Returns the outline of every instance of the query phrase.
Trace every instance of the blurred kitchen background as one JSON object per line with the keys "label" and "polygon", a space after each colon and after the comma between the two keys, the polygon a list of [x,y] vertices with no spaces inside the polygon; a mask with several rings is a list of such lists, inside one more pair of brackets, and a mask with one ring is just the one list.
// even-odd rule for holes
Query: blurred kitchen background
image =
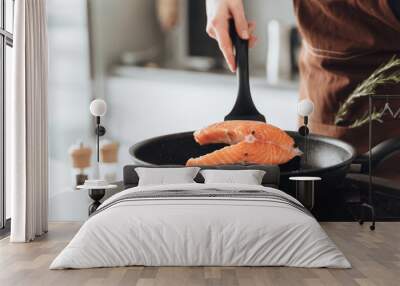
{"label": "blurred kitchen background", "polygon": [[[101,165],[101,174],[110,180],[121,179],[122,167],[132,162],[128,150],[131,145],[146,138],[176,132],[194,130],[223,119],[233,106],[236,94],[236,77],[228,71],[216,44],[205,32],[205,0],[68,0],[48,0],[48,23],[50,51],[49,98],[50,187],[49,202],[49,220],[84,220],[87,216],[87,208],[90,202],[86,191],[75,191],[76,175],[83,174],[92,177],[95,158],[94,118],[89,114],[89,104],[93,98],[102,98],[108,103],[108,111],[102,122],[107,131],[102,146],[113,146],[118,159]],[[296,33],[292,1],[254,0],[244,2],[248,19],[256,21],[258,42],[250,52],[251,81],[253,98],[258,109],[267,117],[267,121],[287,130],[295,130],[297,125],[296,107],[298,90],[297,73],[297,56],[301,43]],[[91,168],[73,169],[73,157],[82,154],[90,159]]]}

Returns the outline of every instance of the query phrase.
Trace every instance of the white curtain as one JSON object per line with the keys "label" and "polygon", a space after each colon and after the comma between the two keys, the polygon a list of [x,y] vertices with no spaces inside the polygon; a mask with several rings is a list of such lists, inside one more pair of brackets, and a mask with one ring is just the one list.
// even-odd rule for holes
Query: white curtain
{"label": "white curtain", "polygon": [[11,231],[10,242],[28,242],[48,231],[48,176],[47,109],[48,55],[46,8],[46,0],[16,0],[15,4],[14,35],[14,52],[13,91],[10,98],[6,98],[9,102],[9,108],[6,112],[6,150],[7,154],[6,161],[7,168],[6,177],[9,181],[8,185],[11,189]]}

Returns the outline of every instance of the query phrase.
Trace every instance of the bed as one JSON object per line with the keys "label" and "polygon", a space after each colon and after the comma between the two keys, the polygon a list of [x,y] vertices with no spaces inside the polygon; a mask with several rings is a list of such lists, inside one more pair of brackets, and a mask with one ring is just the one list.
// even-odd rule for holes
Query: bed
{"label": "bed", "polygon": [[[312,215],[294,198],[277,189],[279,177],[279,168],[274,166],[262,166],[266,173],[262,178],[262,185],[252,185],[232,183],[203,183],[201,174],[195,178],[196,183],[174,184],[164,184],[145,186],[138,186],[137,166],[125,166],[124,171],[124,183],[126,189],[107,199],[84,224],[72,240],[50,265],[50,269],[112,267],[136,265],[153,266],[277,266],[351,268],[350,264],[343,254],[330,239]],[[233,169],[238,167],[232,166],[220,166],[219,169]],[[248,169],[261,168],[248,165]]]}

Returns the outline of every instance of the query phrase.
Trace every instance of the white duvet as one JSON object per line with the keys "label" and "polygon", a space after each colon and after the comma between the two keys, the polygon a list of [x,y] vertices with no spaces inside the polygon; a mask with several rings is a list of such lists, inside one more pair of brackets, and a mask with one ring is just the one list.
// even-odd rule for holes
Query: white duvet
{"label": "white duvet", "polygon": [[260,190],[285,197],[294,202],[298,202],[279,190],[260,186],[231,184],[180,184],[176,185],[144,186],[132,188],[119,193],[110,198],[99,207],[104,209],[88,219],[68,245],[51,264],[50,269],[108,267],[134,265],[157,266],[204,266],[208,265],[221,266],[281,266],[349,268],[351,265],[313,217],[288,204],[251,198],[237,198],[233,197],[219,198],[157,198],[135,201],[122,201],[111,205],[115,200],[133,192],[177,190],[201,190],[212,188],[223,191]]}

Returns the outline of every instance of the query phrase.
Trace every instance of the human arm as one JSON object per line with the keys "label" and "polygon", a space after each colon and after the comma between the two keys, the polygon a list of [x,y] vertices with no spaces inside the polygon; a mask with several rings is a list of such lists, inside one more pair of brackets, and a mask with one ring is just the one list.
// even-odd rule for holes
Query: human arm
{"label": "human arm", "polygon": [[231,71],[234,72],[236,68],[232,42],[229,33],[229,19],[233,18],[238,35],[243,39],[249,40],[250,47],[254,46],[257,39],[253,34],[255,27],[255,23],[247,21],[245,14],[242,0],[206,0],[207,20],[207,26],[206,30],[209,36],[215,39],[217,42]]}

